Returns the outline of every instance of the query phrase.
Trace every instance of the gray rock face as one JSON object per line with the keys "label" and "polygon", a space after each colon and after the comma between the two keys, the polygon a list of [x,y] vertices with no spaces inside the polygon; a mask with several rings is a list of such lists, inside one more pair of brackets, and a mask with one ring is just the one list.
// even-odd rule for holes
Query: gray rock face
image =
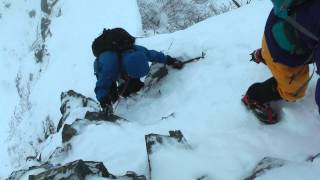
{"label": "gray rock face", "polygon": [[314,162],[316,160],[320,159],[320,153],[317,154],[312,156],[310,156],[307,160],[307,161]]}
{"label": "gray rock face", "polygon": [[179,130],[175,130],[177,131],[169,131],[169,137],[168,135],[150,134],[146,135],[145,138],[146,146],[148,155],[152,154],[153,152],[153,147],[156,145],[161,145],[165,143],[178,144],[182,144],[186,146],[187,147],[189,146],[181,131]]}
{"label": "gray rock face", "polygon": [[59,180],[63,179],[68,180],[84,180],[88,175],[98,177],[102,177],[111,179],[124,180],[146,180],[146,177],[143,175],[138,175],[132,171],[128,171],[125,175],[121,176],[116,176],[108,172],[107,168],[106,168],[102,162],[86,161],[80,160],[76,160],[78,161],[71,162],[64,165],[60,165],[54,166],[50,164],[44,164],[40,166],[35,166],[25,170],[21,170],[13,172],[7,179],[10,180],[18,180],[28,175],[28,180]]}
{"label": "gray rock face", "polygon": [[228,11],[231,7],[224,6],[224,8],[216,6],[215,0],[193,0],[191,1],[185,0],[139,0],[137,2],[141,16],[143,29],[146,31],[152,31],[155,33],[173,32],[175,31],[184,29],[196,23],[206,19],[209,17]]}
{"label": "gray rock face", "polygon": [[151,134],[145,135],[145,140],[147,152],[148,159],[149,171],[150,180],[152,179],[152,171],[153,173],[152,166],[153,162],[152,161],[152,155],[158,151],[163,146],[170,145],[168,146],[172,145],[176,146],[177,145],[180,147],[188,149],[191,148],[187,141],[180,130],[175,130],[177,131],[169,131],[169,136],[167,135]]}
{"label": "gray rock face", "polygon": [[85,119],[76,119],[71,125],[67,124],[64,124],[62,131],[62,141],[63,143],[68,142],[71,138],[80,133],[81,133],[82,128],[90,124],[94,124],[98,125],[99,123],[106,122],[116,123],[119,121],[126,121],[125,119],[116,115],[112,115],[106,116],[104,113],[100,112],[90,112],[88,111],[85,116]]}
{"label": "gray rock face", "polygon": [[6,179],[9,180],[18,180],[23,179],[21,178],[27,174],[32,173],[33,171],[49,169],[53,167],[53,165],[49,163],[44,163],[46,164],[43,164],[39,166],[34,166],[27,168],[29,169],[24,169],[12,172],[10,176]]}
{"label": "gray rock face", "polygon": [[72,110],[73,110],[80,107],[83,108],[88,108],[97,111],[99,111],[99,104],[95,101],[94,100],[72,90],[69,90],[69,91],[61,93],[61,104],[60,111],[62,115],[58,125],[57,130],[58,131],[62,128],[66,120],[69,116]]}
{"label": "gray rock face", "polygon": [[[61,93],[61,104],[60,111],[62,115],[58,125],[57,130],[58,132],[62,127],[62,142],[64,143],[70,140],[74,136],[80,133],[82,128],[89,124],[98,124],[102,122],[110,122],[115,123],[120,120],[125,121],[125,119],[116,115],[112,115],[106,116],[106,114],[100,111],[100,107],[98,103],[92,99],[87,97],[72,90]],[[66,125],[66,121],[74,109],[82,109],[86,112],[84,117],[79,118],[74,120],[70,123]]]}
{"label": "gray rock face", "polygon": [[75,134],[76,136],[77,130],[72,127],[71,125],[67,124],[65,124],[62,131],[62,142],[64,143],[68,141],[69,141]]}
{"label": "gray rock face", "polygon": [[64,179],[81,180],[85,180],[85,177],[89,175],[94,175],[109,178],[115,178],[115,176],[111,175],[107,170],[103,164],[104,163],[98,162],[86,161],[80,160],[78,160],[67,164],[63,166],[58,166],[47,170],[39,174],[35,175],[29,175],[29,180],[53,180]]}
{"label": "gray rock face", "polygon": [[48,15],[50,15],[53,8],[58,1],[59,0],[41,0],[41,11],[47,14]]}
{"label": "gray rock face", "polygon": [[63,159],[68,155],[68,153],[72,148],[72,147],[71,143],[65,143],[61,146],[63,147],[56,147],[56,148],[50,155],[47,160],[48,162],[52,162],[50,161],[54,160],[57,162],[58,162]]}
{"label": "gray rock face", "polygon": [[85,119],[89,120],[90,121],[101,121],[112,122],[114,123],[120,120],[125,120],[125,119],[121,117],[114,114],[108,115],[107,115],[103,112],[93,112],[88,111],[85,115]]}

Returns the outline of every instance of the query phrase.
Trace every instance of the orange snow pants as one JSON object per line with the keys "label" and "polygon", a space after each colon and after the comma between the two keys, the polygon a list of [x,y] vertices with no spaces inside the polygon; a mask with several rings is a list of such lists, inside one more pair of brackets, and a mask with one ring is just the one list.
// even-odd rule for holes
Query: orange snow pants
{"label": "orange snow pants", "polygon": [[[278,85],[277,89],[279,93],[282,98],[283,99],[287,101],[294,101],[305,96],[308,81],[309,77],[309,69],[308,65],[303,65],[295,67],[291,67],[275,62],[271,55],[266,42],[265,37],[263,37],[262,46],[262,56],[264,59],[266,64],[270,70],[273,76],[276,80]],[[293,80],[292,77],[293,75],[295,75]]]}

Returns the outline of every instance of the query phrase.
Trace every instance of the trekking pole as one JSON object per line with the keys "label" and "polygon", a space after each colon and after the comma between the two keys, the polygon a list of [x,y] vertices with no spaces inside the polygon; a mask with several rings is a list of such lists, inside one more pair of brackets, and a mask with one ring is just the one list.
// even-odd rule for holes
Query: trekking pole
{"label": "trekking pole", "polygon": [[196,57],[185,61],[182,61],[183,64],[187,64],[192,62],[197,61],[201,59],[205,58],[205,54],[206,56],[205,52],[202,52],[201,56]]}

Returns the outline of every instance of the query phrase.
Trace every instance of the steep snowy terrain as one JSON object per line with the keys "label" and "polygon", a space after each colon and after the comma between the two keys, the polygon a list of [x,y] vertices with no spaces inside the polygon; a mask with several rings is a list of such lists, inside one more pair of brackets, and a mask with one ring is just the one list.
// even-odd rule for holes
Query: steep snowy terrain
{"label": "steep snowy terrain", "polygon": [[[194,179],[204,175],[209,179],[235,180],[245,178],[262,158],[268,156],[284,159],[297,163],[285,168],[284,172],[275,172],[264,179],[290,179],[302,177],[309,179],[318,179],[320,175],[316,170],[320,168],[319,162],[303,166],[307,158],[318,153],[320,149],[319,136],[320,127],[319,116],[314,99],[315,77],[309,86],[308,95],[302,100],[292,104],[282,103],[278,104],[282,120],[279,124],[268,126],[262,125],[240,104],[240,99],[250,84],[257,81],[263,81],[271,76],[266,67],[249,62],[249,53],[260,46],[265,21],[271,8],[271,3],[267,0],[263,0],[230,12],[211,18],[183,31],[146,38],[139,38],[137,43],[166,53],[176,57],[192,57],[200,55],[202,51],[206,51],[206,58],[197,62],[188,64],[182,71],[171,70],[156,88],[161,90],[161,95],[139,96],[121,101],[115,112],[129,120],[120,124],[104,123],[99,125],[91,124],[82,129],[81,133],[71,139],[72,150],[65,156],[59,159],[62,164],[78,159],[102,161],[110,171],[116,174],[123,174],[128,170],[133,170],[139,174],[148,174],[148,165],[144,137],[148,133],[167,134],[169,130],[181,130],[192,149],[184,150],[168,148],[154,158],[155,179]],[[35,27],[31,22],[23,22],[27,25],[10,23],[0,19],[1,27],[8,27],[1,34],[13,30],[19,36],[1,36],[1,43],[8,42],[7,49],[1,49],[1,100],[1,121],[0,142],[10,149],[1,149],[0,179],[4,178],[14,169],[32,165],[33,161],[26,163],[25,157],[42,154],[44,159],[57,147],[63,146],[59,133],[50,136],[45,142],[43,136],[43,124],[48,118],[57,127],[61,115],[60,110],[60,93],[72,89],[94,99],[95,95],[93,91],[95,80],[92,67],[93,58],[90,47],[93,38],[98,35],[103,27],[124,27],[132,34],[138,36],[142,34],[141,23],[137,3],[131,0],[103,2],[97,0],[89,2],[71,0],[56,3],[62,14],[52,19],[50,26],[51,37],[46,40],[47,49],[50,54],[46,62],[35,69],[25,61],[32,61],[33,52],[30,52],[28,45],[13,43],[11,39],[33,37],[20,33],[32,31],[24,29]],[[14,109],[19,105],[19,97],[16,93],[14,81],[19,70],[24,75],[35,72],[39,69],[44,71],[35,75],[36,83],[31,83],[32,94],[26,98],[31,107],[23,116],[23,121],[16,123],[14,127],[6,127]],[[77,118],[83,118],[85,109],[75,108],[67,120],[72,122]],[[15,9],[11,6],[2,16],[13,14]],[[17,8],[29,3],[16,4]],[[17,120],[11,117],[11,122]]]}

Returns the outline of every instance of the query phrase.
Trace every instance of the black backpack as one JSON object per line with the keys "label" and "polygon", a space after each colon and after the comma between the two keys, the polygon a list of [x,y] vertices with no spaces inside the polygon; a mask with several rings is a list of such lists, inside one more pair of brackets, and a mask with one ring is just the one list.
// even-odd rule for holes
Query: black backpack
{"label": "black backpack", "polygon": [[111,51],[115,52],[119,54],[124,51],[130,49],[132,49],[135,42],[135,38],[128,33],[127,31],[122,28],[115,28],[113,29],[103,29],[103,33],[94,40],[92,44],[92,51],[95,57],[97,57],[103,52],[107,51]]}

